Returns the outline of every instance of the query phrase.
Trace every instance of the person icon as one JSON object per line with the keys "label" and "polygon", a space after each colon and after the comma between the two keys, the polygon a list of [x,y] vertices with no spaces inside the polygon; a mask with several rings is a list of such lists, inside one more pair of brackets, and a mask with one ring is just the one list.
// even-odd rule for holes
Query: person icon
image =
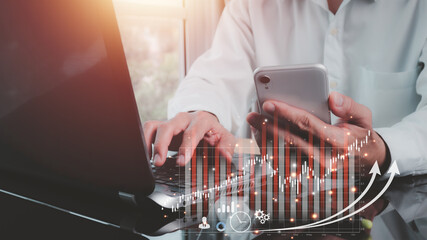
{"label": "person icon", "polygon": [[202,222],[203,223],[199,224],[199,228],[202,229],[208,229],[210,228],[210,224],[207,223],[207,219],[206,217],[202,217]]}

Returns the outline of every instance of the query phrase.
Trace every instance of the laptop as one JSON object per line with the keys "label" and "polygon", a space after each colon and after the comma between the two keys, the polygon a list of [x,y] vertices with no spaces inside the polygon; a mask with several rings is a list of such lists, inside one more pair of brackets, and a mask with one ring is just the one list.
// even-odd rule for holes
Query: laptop
{"label": "laptop", "polygon": [[105,197],[116,198],[134,205],[138,205],[138,199],[148,196],[158,203],[165,207],[177,204],[177,197],[172,194],[172,188],[156,188],[155,180],[143,137],[143,133],[119,32],[112,1],[100,0],[76,0],[68,1],[46,0],[7,0],[2,2],[0,10],[0,79],[0,170],[39,178],[77,188]]}

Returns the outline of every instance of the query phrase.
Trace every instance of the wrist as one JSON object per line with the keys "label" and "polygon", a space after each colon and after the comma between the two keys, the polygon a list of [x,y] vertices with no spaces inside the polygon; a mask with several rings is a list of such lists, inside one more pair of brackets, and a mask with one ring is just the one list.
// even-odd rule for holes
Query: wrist
{"label": "wrist", "polygon": [[188,113],[197,113],[205,115],[209,117],[214,117],[217,122],[219,123],[219,119],[218,118],[215,114],[208,111],[202,110],[196,110],[192,111],[188,111]]}
{"label": "wrist", "polygon": [[378,137],[379,138],[375,141],[380,142],[377,144],[380,144],[382,150],[379,152],[383,153],[381,155],[382,157],[380,158],[379,165],[381,174],[385,174],[386,172],[389,168],[391,164],[391,156],[389,148],[387,144],[383,138],[376,132],[375,132]]}

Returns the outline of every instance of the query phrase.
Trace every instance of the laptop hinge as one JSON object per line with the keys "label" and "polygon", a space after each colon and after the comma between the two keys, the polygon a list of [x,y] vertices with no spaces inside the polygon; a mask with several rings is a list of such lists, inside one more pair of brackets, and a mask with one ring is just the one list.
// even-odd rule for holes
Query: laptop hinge
{"label": "laptop hinge", "polygon": [[137,206],[136,199],[135,200],[135,195],[133,194],[123,192],[119,191],[119,193],[118,193],[121,200],[126,203],[133,206]]}

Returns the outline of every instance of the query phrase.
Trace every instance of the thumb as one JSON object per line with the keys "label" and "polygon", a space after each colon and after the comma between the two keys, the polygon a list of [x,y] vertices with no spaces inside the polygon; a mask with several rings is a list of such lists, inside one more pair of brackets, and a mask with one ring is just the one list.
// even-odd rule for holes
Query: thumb
{"label": "thumb", "polygon": [[331,92],[329,96],[329,106],[333,114],[340,118],[342,122],[347,122],[352,123],[358,126],[369,129],[372,128],[372,114],[369,108],[363,105],[356,102],[351,98],[337,92]]}

